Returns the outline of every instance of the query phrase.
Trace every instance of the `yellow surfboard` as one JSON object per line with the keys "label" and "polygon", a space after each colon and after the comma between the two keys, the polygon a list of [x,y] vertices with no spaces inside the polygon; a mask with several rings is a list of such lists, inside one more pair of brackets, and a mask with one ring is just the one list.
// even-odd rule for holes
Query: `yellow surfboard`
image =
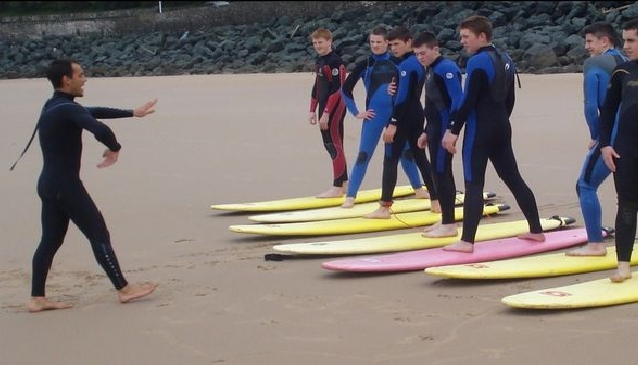
{"label": "yellow surfboard", "polygon": [[[456,237],[434,238],[427,238],[422,236],[421,230],[412,233],[380,236],[376,237],[317,242],[284,244],[274,245],[272,249],[276,252],[297,255],[355,255],[397,252],[440,247],[458,241],[461,236],[462,229],[459,227],[459,233]],[[516,236],[529,231],[528,221],[522,220],[494,223],[483,223],[479,224],[475,238],[477,242]],[[554,230],[576,222],[572,217],[555,217],[540,219],[544,231]]]}
{"label": "yellow surfboard", "polygon": [[[345,197],[331,198],[318,198],[314,196],[256,202],[219,204],[211,205],[210,208],[214,210],[252,212],[281,211],[320,208],[339,206],[345,201]],[[356,199],[356,203],[378,201],[381,197],[382,189],[378,189],[364,190],[359,192]],[[415,193],[411,186],[397,186],[394,191],[394,197],[404,197]]]}
{"label": "yellow surfboard", "polygon": [[[388,219],[370,219],[361,217],[318,221],[286,223],[264,224],[250,224],[232,225],[228,228],[233,232],[240,233],[285,236],[307,236],[347,234],[373,232],[412,228],[421,226],[434,224],[441,219],[441,213],[436,213],[429,211],[414,212],[394,214]],[[483,215],[492,215],[510,208],[507,204],[486,204],[484,208]],[[455,210],[455,218],[460,221],[463,217],[463,208],[458,206]]]}
{"label": "yellow surfboard", "polygon": [[[426,274],[439,277],[458,279],[516,279],[563,276],[612,269],[618,266],[614,247],[607,247],[607,256],[599,257],[580,257],[566,256],[564,252],[538,255],[504,260],[484,262],[473,264],[432,267],[424,270]],[[631,261],[632,266],[638,264],[638,254],[633,254]],[[634,252],[638,252],[638,245],[634,245]]]}
{"label": "yellow surfboard", "polygon": [[518,308],[541,309],[566,309],[608,306],[638,302],[638,272],[633,272],[633,278],[627,280],[621,283],[613,283],[607,278],[600,279],[576,284],[533,291],[507,296],[501,299],[503,303],[509,306]]}
{"label": "yellow surfboard", "polygon": [[[373,211],[378,208],[378,202],[356,204],[351,208],[332,207],[272,213],[255,215],[248,217],[249,220],[262,223],[283,223],[313,221],[324,220],[360,217]],[[421,199],[414,197],[404,199],[399,199],[395,200],[391,208],[394,213],[401,213],[430,210],[431,208],[431,199]],[[464,198],[464,194],[459,192],[456,197],[456,205],[462,205]],[[484,199],[489,200],[497,195],[490,192],[484,192]]]}

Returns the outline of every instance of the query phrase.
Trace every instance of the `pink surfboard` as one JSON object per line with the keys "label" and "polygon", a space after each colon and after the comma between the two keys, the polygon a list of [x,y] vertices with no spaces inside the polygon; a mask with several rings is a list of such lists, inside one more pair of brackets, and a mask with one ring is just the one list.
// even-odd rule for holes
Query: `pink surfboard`
{"label": "pink surfboard", "polygon": [[[353,257],[322,262],[321,266],[326,269],[340,271],[363,272],[385,272],[422,270],[428,267],[474,263],[511,258],[556,250],[582,244],[587,242],[587,235],[584,227],[574,229],[565,229],[557,231],[545,232],[546,241],[542,243],[521,239],[514,237],[486,241],[476,242],[473,253],[466,253],[445,251],[441,248],[433,248],[381,255],[373,255]],[[607,231],[603,230],[603,235],[607,236]]]}

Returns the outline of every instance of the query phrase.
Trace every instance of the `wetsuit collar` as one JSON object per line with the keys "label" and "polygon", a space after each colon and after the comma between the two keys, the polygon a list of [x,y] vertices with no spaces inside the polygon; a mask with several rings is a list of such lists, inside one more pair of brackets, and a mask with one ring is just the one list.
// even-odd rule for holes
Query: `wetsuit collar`
{"label": "wetsuit collar", "polygon": [[439,56],[430,64],[429,68],[433,68],[439,63],[443,60],[443,56],[441,55]]}
{"label": "wetsuit collar", "polygon": [[375,60],[388,60],[390,57],[389,53],[387,51],[386,53],[378,55],[379,54],[372,54],[372,58]]}
{"label": "wetsuit collar", "polygon": [[68,99],[72,101],[74,100],[74,96],[65,92],[59,90],[55,90],[53,96],[56,97],[62,97]]}

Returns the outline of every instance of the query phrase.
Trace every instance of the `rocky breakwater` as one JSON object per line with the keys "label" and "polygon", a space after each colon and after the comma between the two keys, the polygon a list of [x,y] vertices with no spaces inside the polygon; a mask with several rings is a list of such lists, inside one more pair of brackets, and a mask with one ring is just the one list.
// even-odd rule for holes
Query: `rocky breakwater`
{"label": "rocky breakwater", "polygon": [[638,17],[638,3],[566,1],[561,2],[398,2],[391,6],[376,7],[374,2],[362,2],[360,7],[337,11],[325,17],[308,17],[294,18],[284,15],[273,18],[270,22],[215,27],[195,26],[190,30],[171,31],[163,30],[123,33],[105,31],[61,36],[46,36],[21,40],[16,39],[0,41],[0,78],[36,78],[44,76],[44,69],[52,59],[65,57],[77,59],[84,65],[89,76],[98,77],[175,75],[190,74],[302,72],[312,71],[315,55],[308,37],[311,32],[321,26],[333,30],[335,48],[350,67],[368,55],[367,32],[380,23],[388,26],[407,25],[414,33],[426,30],[436,33],[444,54],[454,59],[463,67],[467,60],[458,38],[458,23],[466,17],[477,13],[489,17],[494,24],[494,43],[500,49],[509,51],[521,73],[551,73],[582,72],[582,62],[587,58],[582,30],[585,26],[597,21],[608,21],[619,30],[625,21]]}

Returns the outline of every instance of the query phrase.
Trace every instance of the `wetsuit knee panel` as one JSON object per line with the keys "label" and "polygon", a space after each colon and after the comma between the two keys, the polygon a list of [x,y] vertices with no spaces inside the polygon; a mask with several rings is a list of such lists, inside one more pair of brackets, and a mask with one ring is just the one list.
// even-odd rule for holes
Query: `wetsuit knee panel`
{"label": "wetsuit knee panel", "polygon": [[409,161],[414,161],[414,155],[411,149],[406,149],[403,154],[404,158],[405,158]]}
{"label": "wetsuit knee panel", "polygon": [[360,151],[357,157],[356,164],[359,165],[363,164],[368,162],[369,158],[369,156],[367,152],[363,151]]}
{"label": "wetsuit knee panel", "polygon": [[337,155],[337,150],[334,144],[332,143],[328,143],[324,142],[324,147],[328,152],[333,160],[334,159],[335,159]]}

